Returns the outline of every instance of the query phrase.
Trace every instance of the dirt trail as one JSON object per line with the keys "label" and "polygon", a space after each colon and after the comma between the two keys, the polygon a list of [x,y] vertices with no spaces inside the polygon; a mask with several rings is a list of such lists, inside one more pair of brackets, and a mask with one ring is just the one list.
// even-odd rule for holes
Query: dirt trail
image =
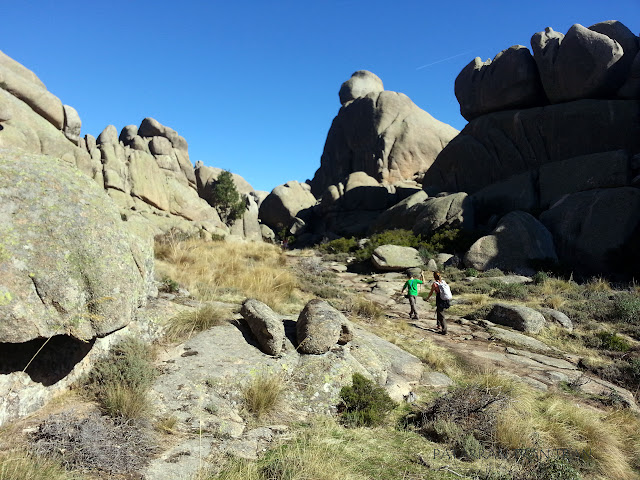
{"label": "dirt trail", "polygon": [[373,273],[364,275],[346,271],[345,265],[334,262],[322,262],[326,269],[336,272],[339,285],[376,303],[383,307],[387,318],[407,322],[411,328],[402,330],[402,335],[409,335],[418,340],[428,339],[450,351],[467,363],[526,383],[537,389],[544,391],[557,388],[560,381],[574,385],[586,394],[601,396],[619,396],[625,405],[636,411],[640,411],[631,392],[594,376],[586,374],[578,369],[579,357],[548,346],[538,340],[506,327],[495,325],[485,320],[471,321],[447,313],[448,335],[440,335],[436,329],[435,308],[418,296],[419,321],[409,319],[409,302],[399,294],[406,279],[402,273]]}

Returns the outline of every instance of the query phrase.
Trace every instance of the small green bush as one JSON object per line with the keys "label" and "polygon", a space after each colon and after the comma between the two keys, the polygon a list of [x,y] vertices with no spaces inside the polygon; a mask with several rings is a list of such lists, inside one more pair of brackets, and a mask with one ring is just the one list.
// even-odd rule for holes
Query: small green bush
{"label": "small green bush", "polygon": [[593,348],[599,348],[605,350],[609,350],[622,352],[626,352],[630,350],[631,346],[624,338],[614,333],[603,331],[599,331],[594,337],[588,338],[586,340],[587,345]]}
{"label": "small green bush", "polygon": [[220,173],[211,190],[209,202],[217,211],[222,221],[231,226],[235,220],[241,218],[246,208],[244,201],[236,188],[232,173],[226,170]]}
{"label": "small green bush", "polygon": [[613,314],[615,320],[630,323],[640,323],[640,297],[636,294],[626,292],[616,296],[613,302],[612,314]]}
{"label": "small green bush", "polygon": [[493,307],[492,304],[482,306],[476,310],[462,317],[469,320],[482,320],[487,318],[489,314]]}
{"label": "small green bush", "polygon": [[329,254],[348,253],[356,251],[358,248],[358,243],[355,238],[351,237],[352,238],[339,238],[320,245],[319,248],[322,252]]}
{"label": "small green bush", "polygon": [[468,268],[463,272],[465,272],[465,276],[470,277],[478,277],[479,273],[475,268]]}
{"label": "small green bush", "polygon": [[481,273],[479,276],[482,277],[493,277],[504,276],[504,274],[500,269],[496,268],[493,268]]}
{"label": "small green bush", "polygon": [[532,465],[532,469],[528,471],[525,477],[526,480],[582,480],[580,473],[569,463],[567,459],[559,458],[550,458],[541,462],[536,462]]}
{"label": "small green bush", "polygon": [[176,293],[178,292],[180,287],[178,283],[172,279],[168,277],[164,277],[160,283],[159,290],[160,291],[166,293]]}
{"label": "small green bush", "polygon": [[104,412],[113,417],[122,417],[129,419],[141,417],[148,411],[147,393],[151,387],[157,375],[157,371],[153,365],[153,352],[152,347],[137,339],[129,337],[114,346],[106,357],[98,361],[90,372],[86,382],[88,389],[93,395]]}
{"label": "small green bush", "polygon": [[526,285],[518,283],[508,284],[498,281],[494,281],[489,284],[495,289],[491,294],[492,297],[500,299],[519,300],[526,300],[529,293]]}
{"label": "small green bush", "polygon": [[352,379],[352,386],[346,386],[341,389],[340,394],[342,401],[343,410],[341,416],[343,423],[350,426],[374,426],[383,423],[388,413],[396,407],[396,403],[392,400],[384,389],[362,375],[358,373],[354,373]]}
{"label": "small green bush", "polygon": [[547,280],[548,280],[549,276],[547,272],[543,271],[539,271],[534,274],[532,278],[535,285],[545,284],[543,283]]}

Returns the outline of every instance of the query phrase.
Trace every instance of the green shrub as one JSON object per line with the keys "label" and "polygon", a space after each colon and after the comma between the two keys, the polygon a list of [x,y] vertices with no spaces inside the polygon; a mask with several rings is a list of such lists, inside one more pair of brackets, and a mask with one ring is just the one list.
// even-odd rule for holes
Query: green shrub
{"label": "green shrub", "polygon": [[550,458],[541,462],[536,462],[531,465],[532,469],[528,469],[525,479],[528,480],[582,480],[580,473],[571,465],[567,459],[559,458]]}
{"label": "green shrub", "polygon": [[539,271],[534,274],[532,278],[535,285],[545,284],[544,283],[549,277],[548,273],[544,271]]}
{"label": "green shrub", "polygon": [[489,314],[493,307],[492,304],[482,306],[476,310],[470,313],[465,315],[463,318],[470,320],[482,320],[487,318]]}
{"label": "green shrub", "polygon": [[616,296],[613,302],[612,314],[613,314],[615,320],[630,323],[640,323],[640,296],[636,294],[626,292]]}
{"label": "green shrub", "polygon": [[230,226],[236,220],[242,217],[246,207],[244,202],[236,188],[231,172],[225,170],[219,175],[212,188],[209,203],[215,208],[223,222]]}
{"label": "green shrub", "polygon": [[475,233],[459,229],[442,228],[433,233],[429,238],[423,240],[422,246],[428,250],[435,252],[446,252],[451,253],[466,252],[477,239],[478,235]]}
{"label": "green shrub", "polygon": [[339,238],[320,245],[319,247],[320,251],[330,254],[345,253],[349,253],[353,252],[358,249],[358,243],[356,239],[352,237],[350,238],[346,238],[342,237],[344,238]]}
{"label": "green shrub", "polygon": [[622,352],[626,352],[630,350],[631,346],[624,338],[614,333],[604,331],[600,331],[593,337],[587,338],[586,341],[587,345],[593,348],[598,348],[602,349]]}
{"label": "green shrub", "polygon": [[464,272],[466,277],[478,277],[479,273],[475,268],[467,268]]}
{"label": "green shrub", "polygon": [[93,395],[104,412],[113,417],[122,417],[129,419],[141,417],[147,412],[149,406],[147,398],[147,394],[157,376],[157,372],[153,365],[153,351],[151,347],[143,342],[129,336],[113,347],[107,356],[96,363],[90,372],[86,382],[89,390]]}
{"label": "green shrub", "polygon": [[526,300],[528,296],[528,289],[526,285],[518,283],[508,284],[498,281],[494,281],[489,284],[495,289],[491,294],[492,297],[500,299],[521,300]]}
{"label": "green shrub", "polygon": [[164,277],[160,283],[159,290],[159,291],[167,293],[176,293],[178,292],[180,287],[178,283],[172,279],[168,277]]}
{"label": "green shrub", "polygon": [[491,269],[481,273],[479,276],[482,277],[493,277],[504,276],[504,274],[500,269],[496,268]]}
{"label": "green shrub", "polygon": [[343,423],[350,426],[374,426],[383,423],[388,413],[396,407],[396,403],[392,400],[384,389],[362,375],[358,373],[354,373],[352,379],[352,386],[346,386],[341,389],[340,394],[342,401],[343,410],[341,414]]}

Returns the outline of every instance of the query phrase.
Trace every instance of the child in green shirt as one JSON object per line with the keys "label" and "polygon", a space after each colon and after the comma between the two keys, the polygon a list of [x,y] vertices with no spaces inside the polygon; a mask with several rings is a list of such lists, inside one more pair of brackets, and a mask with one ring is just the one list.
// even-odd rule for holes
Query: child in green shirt
{"label": "child in green shirt", "polygon": [[424,274],[421,270],[420,279],[418,279],[416,274],[414,273],[411,274],[411,278],[407,280],[403,287],[401,292],[403,293],[406,287],[408,291],[407,299],[409,299],[410,307],[410,318],[413,319],[418,320],[418,314],[416,310],[416,298],[418,294],[419,287],[417,286],[424,283]]}

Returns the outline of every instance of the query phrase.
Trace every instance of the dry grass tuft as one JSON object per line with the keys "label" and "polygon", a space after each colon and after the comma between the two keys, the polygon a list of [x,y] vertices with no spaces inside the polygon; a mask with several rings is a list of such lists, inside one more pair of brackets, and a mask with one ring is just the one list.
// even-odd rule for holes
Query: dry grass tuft
{"label": "dry grass tuft", "polygon": [[348,300],[344,302],[344,309],[348,314],[362,318],[370,322],[378,322],[383,318],[385,313],[384,309],[374,302],[356,295],[349,298]]}
{"label": "dry grass tuft", "polygon": [[284,383],[281,376],[271,373],[263,371],[253,376],[248,383],[242,390],[242,395],[246,409],[257,418],[261,418],[266,414],[272,411],[278,404],[284,389]]}
{"label": "dry grass tuft", "polygon": [[636,416],[624,411],[617,411],[610,414],[598,413],[581,407],[574,402],[552,393],[541,394],[530,390],[521,390],[513,397],[509,407],[503,411],[499,417],[496,432],[496,441],[503,448],[563,448],[575,452],[588,452],[592,455],[591,466],[606,478],[615,478],[623,480],[637,478],[634,468],[640,461],[640,449],[638,445],[640,421]]}
{"label": "dry grass tuft", "polygon": [[465,297],[465,298],[468,302],[471,305],[478,306],[485,305],[489,300],[489,299],[486,295],[482,294],[470,294]]}
{"label": "dry grass tuft", "polygon": [[208,329],[212,327],[226,324],[232,313],[231,309],[224,307],[209,304],[197,310],[184,311],[173,317],[168,320],[165,332],[165,338],[170,341],[181,341],[189,338],[194,334]]}
{"label": "dry grass tuft", "polygon": [[561,295],[551,295],[544,299],[544,304],[546,307],[558,310],[567,303],[567,299]]}
{"label": "dry grass tuft", "polygon": [[219,299],[239,303],[246,297],[255,298],[267,304],[275,310],[282,310],[284,305],[290,301],[297,287],[297,279],[286,266],[286,259],[278,247],[264,243],[244,242],[240,243],[212,242],[191,239],[177,242],[169,248],[162,245],[156,245],[156,271],[160,278],[171,278],[187,288],[195,297],[203,301]]}
{"label": "dry grass tuft", "polygon": [[0,480],[80,480],[79,476],[70,472],[65,469],[56,461],[42,456],[18,451],[0,452]]}
{"label": "dry grass tuft", "polygon": [[601,277],[594,277],[585,284],[584,287],[587,292],[611,292],[612,290],[611,286],[607,280]]}

